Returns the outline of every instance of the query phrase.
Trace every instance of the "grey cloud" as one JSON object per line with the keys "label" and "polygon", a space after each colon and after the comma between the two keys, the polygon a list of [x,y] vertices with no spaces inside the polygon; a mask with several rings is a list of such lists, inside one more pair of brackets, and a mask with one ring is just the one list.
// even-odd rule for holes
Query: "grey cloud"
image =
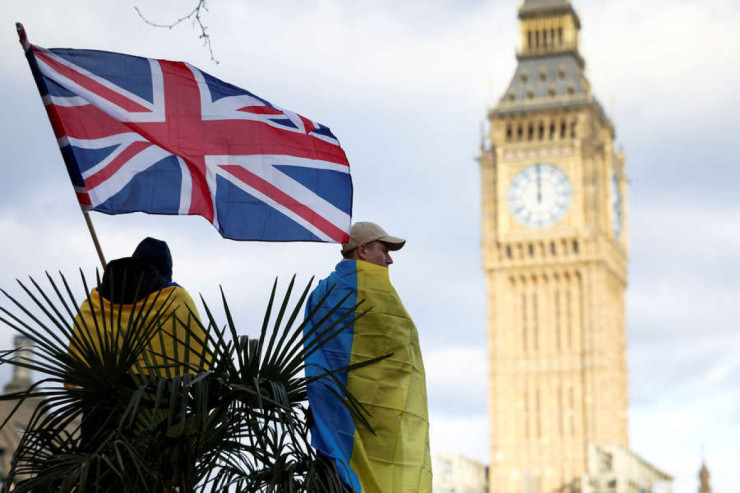
{"label": "grey cloud", "polygon": [[[723,352],[722,348],[735,345],[735,338],[731,336],[717,336],[711,331],[698,329],[704,337],[691,340],[680,338],[633,347],[630,353],[630,372],[631,402],[636,406],[647,405],[657,399],[670,401],[690,399],[700,399],[705,396],[732,390],[736,382],[733,378],[739,370],[736,363]],[[736,400],[740,403],[740,395]],[[731,369],[725,372],[725,368]]]}
{"label": "grey cloud", "polygon": [[[0,119],[0,133],[6,136],[7,140],[0,162],[3,172],[3,178],[0,182],[0,209],[9,207],[18,201],[31,199],[36,196],[43,190],[62,180],[69,182],[61,155],[48,120],[40,97],[27,67],[21,67],[29,72],[25,85],[4,83],[0,85],[0,92],[14,96],[1,99],[0,112],[7,117]],[[22,53],[19,48],[18,55],[22,59]]]}

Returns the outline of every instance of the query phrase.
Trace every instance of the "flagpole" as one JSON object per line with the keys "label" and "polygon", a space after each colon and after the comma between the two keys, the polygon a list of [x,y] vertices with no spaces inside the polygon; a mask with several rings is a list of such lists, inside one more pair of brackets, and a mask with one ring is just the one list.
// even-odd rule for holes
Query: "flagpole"
{"label": "flagpole", "polygon": [[94,228],[91,220],[87,211],[83,209],[82,212],[89,231],[96,249],[99,259],[104,271],[107,267],[107,264],[104,255]]}

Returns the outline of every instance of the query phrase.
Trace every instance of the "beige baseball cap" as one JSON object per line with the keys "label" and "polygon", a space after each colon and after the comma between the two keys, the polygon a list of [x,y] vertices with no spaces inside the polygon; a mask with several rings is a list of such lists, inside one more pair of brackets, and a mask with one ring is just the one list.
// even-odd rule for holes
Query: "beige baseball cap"
{"label": "beige baseball cap", "polygon": [[377,224],[370,222],[355,222],[351,228],[349,241],[342,246],[342,254],[350,251],[362,244],[367,244],[373,241],[380,241],[386,244],[390,251],[396,251],[402,248],[407,240],[390,235]]}

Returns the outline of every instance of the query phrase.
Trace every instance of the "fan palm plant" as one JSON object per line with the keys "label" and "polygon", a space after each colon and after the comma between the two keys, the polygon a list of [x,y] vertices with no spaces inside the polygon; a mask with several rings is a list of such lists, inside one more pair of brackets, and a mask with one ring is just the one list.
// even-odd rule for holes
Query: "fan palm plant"
{"label": "fan palm plant", "polygon": [[[24,302],[2,291],[13,307],[0,307],[0,321],[33,341],[30,358],[11,350],[0,355],[0,362],[25,367],[43,376],[26,391],[0,396],[4,400],[17,400],[36,399],[40,402],[13,457],[12,468],[3,491],[45,491],[76,492],[305,491],[347,491],[333,463],[315,452],[309,445],[307,385],[313,381],[326,385],[363,425],[370,428],[365,412],[331,371],[310,380],[303,375],[307,357],[350,325],[356,309],[330,325],[326,316],[305,334],[305,323],[317,316],[318,308],[299,321],[302,304],[310,290],[311,281],[293,303],[294,276],[280,302],[277,298],[277,279],[274,283],[258,338],[239,335],[223,292],[220,297],[227,322],[219,324],[206,302],[204,322],[191,315],[187,321],[162,319],[169,301],[153,294],[124,321],[114,305],[106,310],[104,303],[91,324],[77,317],[79,305],[64,275],[58,281],[47,274],[49,287],[43,288],[34,280],[19,284],[29,299]],[[150,344],[168,323],[186,325],[185,336],[175,342],[175,354],[154,354]],[[81,273],[86,300],[97,295]],[[352,365],[344,371],[372,363],[378,359]],[[192,347],[203,348],[193,358]]]}

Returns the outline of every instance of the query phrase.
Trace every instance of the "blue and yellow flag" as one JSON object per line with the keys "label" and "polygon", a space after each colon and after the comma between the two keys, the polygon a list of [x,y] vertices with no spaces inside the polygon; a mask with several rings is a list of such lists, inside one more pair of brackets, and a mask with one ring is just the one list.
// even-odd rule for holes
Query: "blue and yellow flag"
{"label": "blue and yellow flag", "polygon": [[[112,341],[116,341],[120,347],[123,337],[119,332],[119,327],[127,328],[130,323],[148,324],[147,317],[157,317],[156,322],[161,326],[154,334],[139,358],[138,363],[145,372],[163,377],[169,377],[182,374],[202,365],[201,357],[205,357],[205,367],[208,368],[211,357],[210,352],[204,351],[199,341],[206,341],[205,332],[193,318],[200,318],[195,304],[187,291],[175,283],[161,289],[133,303],[112,303],[99,294],[98,288],[94,288],[87,299],[83,302],[75,319],[72,338],[69,349],[70,353],[84,359],[84,347],[92,347],[98,355],[102,348]],[[99,318],[110,318],[106,326]],[[132,371],[138,373],[139,369],[133,366]],[[188,348],[184,347],[187,340]]]}
{"label": "blue and yellow flag", "polygon": [[[313,383],[308,386],[309,401],[314,421],[312,428],[312,445],[323,454],[334,459],[343,479],[356,492],[431,492],[432,481],[425,373],[416,328],[389,279],[388,269],[363,261],[343,260],[327,279],[322,280],[307,301],[308,314],[331,289],[327,300],[312,320],[318,321],[349,294],[340,308],[329,319],[330,323],[351,311],[358,301],[365,301],[358,310],[372,309],[309,358],[306,373],[310,377],[392,353],[390,357],[373,364],[337,374],[338,378],[369,413],[368,419],[376,435],[356,421],[323,381]],[[343,323],[352,321],[355,313],[350,313]],[[306,333],[313,327],[313,322],[306,327]]]}

